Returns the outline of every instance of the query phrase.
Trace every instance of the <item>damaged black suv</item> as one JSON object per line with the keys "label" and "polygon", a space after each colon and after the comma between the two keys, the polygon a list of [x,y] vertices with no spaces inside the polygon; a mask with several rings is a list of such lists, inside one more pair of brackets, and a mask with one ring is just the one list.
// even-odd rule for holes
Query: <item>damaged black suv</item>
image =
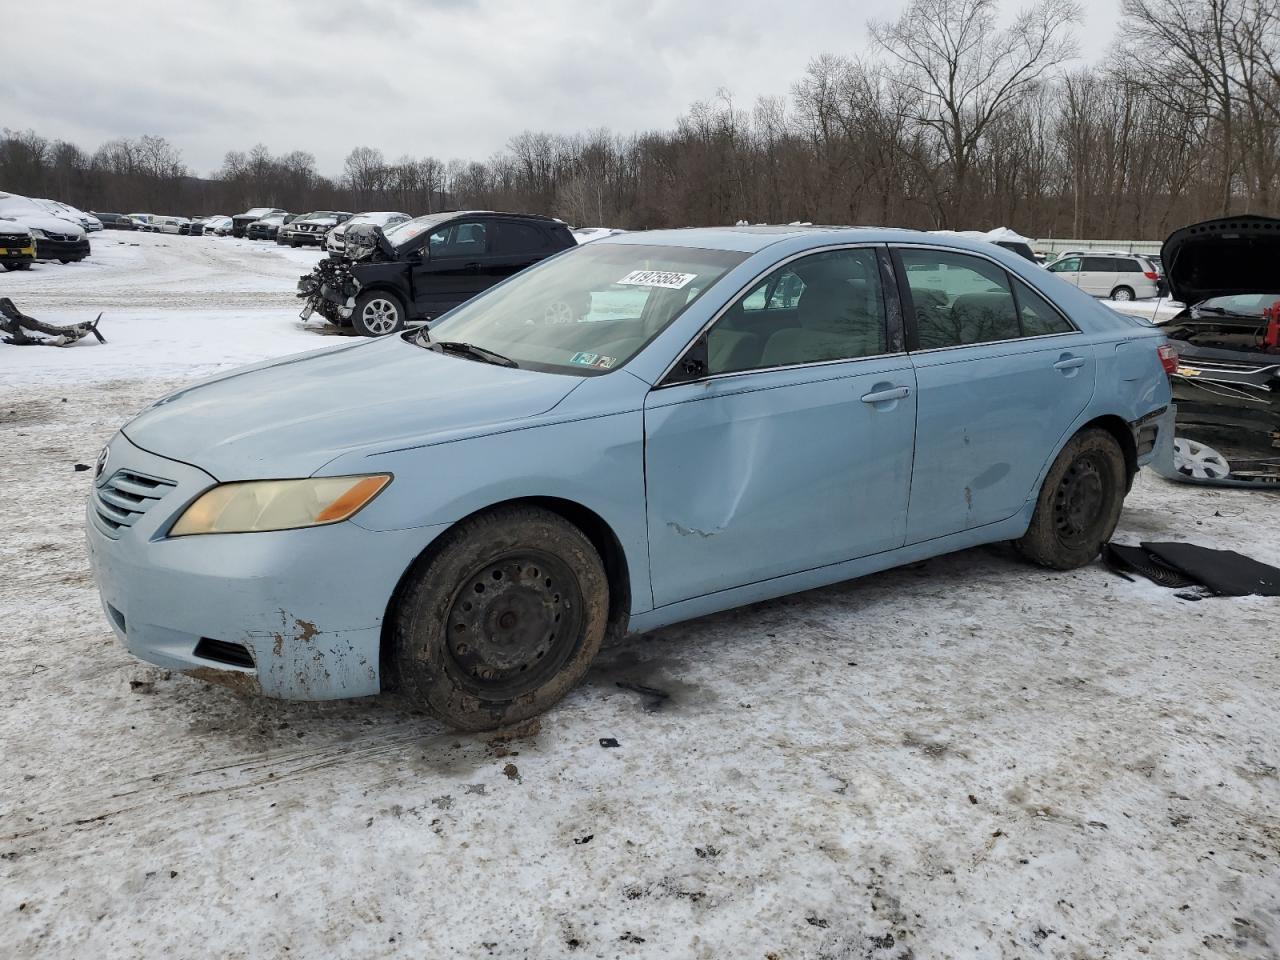
{"label": "damaged black suv", "polygon": [[315,312],[338,326],[350,325],[364,336],[383,336],[400,331],[409,320],[431,320],[512,275],[576,243],[568,227],[560,221],[540,216],[480,211],[458,211],[413,218],[384,231],[371,223],[347,228],[343,254],[328,256],[298,282],[298,296],[304,300],[303,320]]}

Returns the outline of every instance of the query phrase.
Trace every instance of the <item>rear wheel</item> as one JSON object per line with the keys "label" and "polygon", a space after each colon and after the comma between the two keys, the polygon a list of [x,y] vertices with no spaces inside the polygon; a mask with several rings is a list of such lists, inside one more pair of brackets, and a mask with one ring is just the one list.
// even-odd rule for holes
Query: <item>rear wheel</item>
{"label": "rear wheel", "polygon": [[443,536],[429,557],[411,571],[393,617],[395,649],[390,669],[395,686],[454,729],[483,730],[518,723],[550,708],[582,678],[599,650],[607,627],[608,583],[601,559],[588,538],[576,527],[550,511],[530,506],[509,506],[465,520]]}
{"label": "rear wheel", "polygon": [[351,317],[352,324],[357,332],[365,336],[376,337],[390,335],[404,328],[405,320],[405,310],[399,299],[393,295],[382,291],[365,292],[357,297]]}
{"label": "rear wheel", "polygon": [[1135,299],[1135,294],[1132,288],[1123,285],[1117,287],[1111,291],[1110,298],[1115,301],[1131,301]]}
{"label": "rear wheel", "polygon": [[1110,539],[1118,522],[1127,485],[1127,468],[1123,453],[1115,439],[1103,429],[1091,428],[1078,434],[1069,441],[1051,467],[1042,486],[1028,532],[1014,544],[1023,556],[1041,565],[1057,569],[1072,569],[1090,563]]}

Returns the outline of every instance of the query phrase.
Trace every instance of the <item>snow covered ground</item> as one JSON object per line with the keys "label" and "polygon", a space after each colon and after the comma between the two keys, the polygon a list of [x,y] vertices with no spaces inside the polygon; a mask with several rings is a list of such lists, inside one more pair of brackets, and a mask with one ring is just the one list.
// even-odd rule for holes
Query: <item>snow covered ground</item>
{"label": "snow covered ground", "polygon": [[[104,312],[105,346],[85,342],[66,350],[0,347],[0,490],[9,506],[0,546],[0,955],[7,957],[308,957],[1015,958],[1274,958],[1280,950],[1280,655],[1274,599],[1184,601],[1149,583],[1128,583],[1096,566],[1063,575],[1030,567],[1001,547],[980,549],[635,637],[607,650],[585,684],[539,723],[505,737],[450,734],[406,704],[385,699],[314,705],[252,700],[138,663],[112,639],[88,574],[80,524],[90,473],[75,471],[130,414],[152,398],[221,365],[336,343],[298,324],[291,284],[316,254],[210,238],[95,236],[92,261],[0,276],[0,293],[48,320]],[[1189,539],[1280,563],[1280,495],[1181,487],[1144,474],[1129,497],[1118,540]],[[671,694],[660,705],[618,683],[639,683]]]}
{"label": "snow covered ground", "polygon": [[1123,302],[1107,300],[1102,301],[1109,307],[1120,312],[1143,318],[1152,323],[1158,324],[1170,319],[1183,309],[1185,305],[1168,297]]}

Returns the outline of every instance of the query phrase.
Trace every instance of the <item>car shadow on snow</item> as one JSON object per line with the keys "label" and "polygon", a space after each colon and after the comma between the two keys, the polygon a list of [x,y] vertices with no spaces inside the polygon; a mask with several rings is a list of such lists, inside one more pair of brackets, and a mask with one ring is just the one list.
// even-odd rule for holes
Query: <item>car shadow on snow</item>
{"label": "car shadow on snow", "polygon": [[[249,696],[140,664],[132,681],[140,706],[150,699],[169,723],[176,721],[213,751],[251,752],[300,751],[357,755],[369,748],[391,746],[438,772],[455,773],[502,755],[503,745],[521,741],[534,748],[540,731],[555,729],[559,710],[596,713],[591,725],[603,728],[650,714],[681,715],[683,720],[700,722],[753,697],[752,673],[729,671],[729,663],[773,663],[793,655],[777,645],[789,644],[800,673],[815,644],[833,645],[852,656],[882,642],[906,611],[966,595],[980,587],[986,596],[1016,595],[1032,581],[1079,576],[1036,568],[1019,559],[1010,546],[1003,544],[976,548],[817,589],[762,602],[617,640],[603,650],[581,685],[548,713],[515,729],[476,734],[455,733],[396,693],[346,701],[292,702]],[[937,613],[934,620],[945,630],[947,617]],[[956,626],[956,634],[973,634]]]}

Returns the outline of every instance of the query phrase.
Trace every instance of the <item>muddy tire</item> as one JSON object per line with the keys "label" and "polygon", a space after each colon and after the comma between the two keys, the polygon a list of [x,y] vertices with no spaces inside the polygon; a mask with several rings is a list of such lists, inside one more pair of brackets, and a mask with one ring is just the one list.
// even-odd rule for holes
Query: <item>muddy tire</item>
{"label": "muddy tire", "polygon": [[1127,467],[1123,453],[1115,439],[1105,430],[1092,428],[1080,432],[1067,443],[1046,475],[1028,531],[1013,544],[1024,557],[1042,566],[1061,570],[1074,569],[1092,561],[1111,537],[1118,522],[1128,484]]}
{"label": "muddy tire", "polygon": [[404,328],[406,317],[405,307],[398,297],[385,291],[375,290],[360,294],[356,299],[351,319],[354,329],[363,336],[374,337],[387,336],[398,332]]}
{"label": "muddy tire", "polygon": [[393,652],[389,679],[400,694],[425,707],[453,729],[480,731],[518,723],[549,709],[579,682],[596,656],[605,634],[609,601],[608,582],[600,556],[581,530],[552,512],[534,506],[510,506],[472,517],[447,532],[408,574],[392,617]]}

